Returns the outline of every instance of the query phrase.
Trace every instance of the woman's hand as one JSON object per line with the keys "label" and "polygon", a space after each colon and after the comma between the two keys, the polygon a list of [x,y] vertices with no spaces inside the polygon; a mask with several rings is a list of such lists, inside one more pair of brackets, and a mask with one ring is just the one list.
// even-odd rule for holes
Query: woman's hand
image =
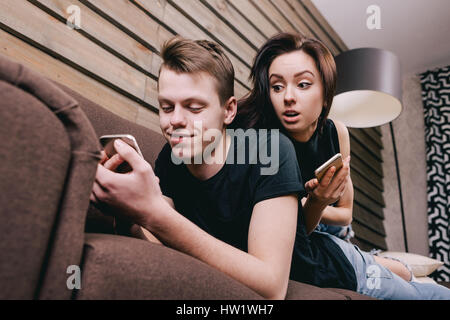
{"label": "woman's hand", "polygon": [[[164,199],[159,184],[159,180],[155,175],[149,163],[144,160],[134,149],[118,139],[114,143],[117,154],[109,159],[102,154],[102,160],[98,166],[95,180],[91,195],[91,200],[95,202],[102,202],[115,209],[114,211],[119,217],[127,219],[140,225],[148,224],[153,219],[158,218],[168,205]],[[132,171],[122,174],[113,172],[120,164],[125,161],[132,167]]]}
{"label": "woman's hand", "polygon": [[312,179],[305,183],[305,188],[311,200],[318,202],[324,205],[329,205],[334,203],[340,199],[344,193],[349,179],[350,167],[349,169],[350,161],[350,155],[343,162],[343,166],[336,173],[336,168],[333,166],[329,168],[325,174],[320,182],[316,178]]}

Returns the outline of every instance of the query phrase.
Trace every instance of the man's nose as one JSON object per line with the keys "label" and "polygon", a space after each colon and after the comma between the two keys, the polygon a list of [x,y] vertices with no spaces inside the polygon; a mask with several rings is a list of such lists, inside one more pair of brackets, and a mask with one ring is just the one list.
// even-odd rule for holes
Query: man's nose
{"label": "man's nose", "polygon": [[186,120],[184,112],[182,107],[180,106],[175,106],[170,119],[170,124],[175,127],[182,127],[186,126]]}

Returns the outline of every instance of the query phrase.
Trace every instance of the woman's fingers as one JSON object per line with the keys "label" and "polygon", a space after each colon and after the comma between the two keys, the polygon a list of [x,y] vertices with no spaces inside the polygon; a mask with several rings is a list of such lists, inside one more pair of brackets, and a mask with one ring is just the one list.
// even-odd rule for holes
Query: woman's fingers
{"label": "woman's fingers", "polygon": [[346,163],[339,171],[335,178],[335,181],[332,181],[332,184],[329,186],[331,187],[336,198],[341,198],[344,193],[346,189],[346,187],[350,178],[348,163]]}
{"label": "woman's fingers", "polygon": [[334,200],[335,200],[340,197],[340,195],[345,188],[347,183],[349,174],[349,170],[348,163],[344,163],[344,164],[334,175],[329,183],[326,187],[326,194],[328,194],[328,197]]}
{"label": "woman's fingers", "polygon": [[325,188],[329,185],[333,178],[336,171],[336,170],[335,166],[331,166],[326,172],[322,178],[320,182],[320,186]]}
{"label": "woman's fingers", "polygon": [[309,183],[308,181],[305,185],[305,189],[307,193],[308,191],[308,193],[313,191],[314,189],[311,185],[310,181]]}
{"label": "woman's fingers", "polygon": [[312,179],[305,183],[305,189],[307,193],[308,191],[308,193],[313,191],[319,184],[318,180],[315,178],[313,179]]}
{"label": "woman's fingers", "polygon": [[[342,197],[345,192],[347,184],[350,178],[349,177],[350,167],[349,169],[350,159],[349,155],[343,162],[342,166],[337,172],[335,166],[330,167],[326,172],[320,182],[315,189],[311,191],[315,198],[319,200],[328,204],[333,203],[337,201]],[[306,190],[311,185],[309,180],[305,186]]]}
{"label": "woman's fingers", "polygon": [[338,188],[342,183],[346,183],[348,177],[350,172],[349,165],[348,156],[347,158],[344,162],[343,165],[338,171],[335,175],[332,182],[329,184],[331,184],[333,189]]}

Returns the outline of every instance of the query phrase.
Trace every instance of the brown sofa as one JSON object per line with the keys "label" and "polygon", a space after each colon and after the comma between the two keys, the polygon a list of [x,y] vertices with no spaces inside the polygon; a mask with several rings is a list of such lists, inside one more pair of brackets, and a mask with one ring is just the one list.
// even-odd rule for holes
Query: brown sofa
{"label": "brown sofa", "polygon": [[[259,295],[243,285],[196,259],[166,247],[123,235],[113,234],[111,218],[90,205],[89,196],[94,179],[100,150],[98,139],[99,135],[117,133],[130,133],[136,137],[146,158],[152,165],[164,142],[162,136],[148,129],[125,120],[84,98],[72,90],[45,79],[26,68],[0,56],[0,136],[2,141],[0,175],[0,208],[1,213],[0,272],[0,299],[248,299],[263,299]],[[336,289],[323,289],[290,280],[287,299],[371,299],[351,291]],[[72,273],[66,271],[70,265],[81,266],[81,289],[68,289],[67,282]]]}

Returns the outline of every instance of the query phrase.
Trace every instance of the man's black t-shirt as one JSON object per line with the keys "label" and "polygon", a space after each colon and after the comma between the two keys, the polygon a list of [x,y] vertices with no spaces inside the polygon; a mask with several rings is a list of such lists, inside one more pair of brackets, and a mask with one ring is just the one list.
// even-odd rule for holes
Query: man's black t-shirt
{"label": "man's black t-shirt", "polygon": [[[356,280],[352,267],[338,246],[330,239],[320,234],[306,236],[304,221],[300,199],[306,195],[293,144],[287,137],[279,132],[278,153],[278,170],[268,175],[261,174],[261,169],[270,167],[272,164],[262,161],[257,155],[263,145],[267,146],[267,155],[275,156],[276,149],[271,150],[271,130],[266,139],[262,138],[263,143],[252,143],[233,137],[226,162],[217,174],[206,180],[199,180],[190,173],[185,164],[176,164],[172,161],[170,144],[165,144],[155,163],[155,174],[159,177],[162,193],[173,200],[177,211],[211,235],[235,247],[247,252],[248,234],[253,208],[259,201],[290,194],[298,194],[299,204],[297,230],[291,272],[291,279],[320,286],[356,289]],[[243,150],[245,151],[244,164],[238,154]],[[274,220],[284,212],[273,212]]]}
{"label": "man's black t-shirt", "polygon": [[[176,165],[171,160],[171,145],[165,144],[155,164],[155,174],[159,177],[162,193],[173,200],[177,211],[208,233],[221,240],[242,250],[247,252],[248,233],[253,207],[260,201],[284,195],[303,193],[304,188],[300,180],[301,176],[296,160],[295,153],[292,143],[286,136],[279,134],[279,165],[277,174],[267,175],[261,175],[261,169],[270,167],[270,164],[263,165],[257,158],[259,144],[251,143],[246,138],[245,148],[240,148],[241,139],[236,138],[232,139],[226,162],[220,170],[212,177],[203,181],[196,178],[190,173],[185,164]],[[270,130],[264,143],[267,143],[267,155],[271,152],[271,137]],[[274,212],[274,219],[283,212]],[[245,152],[244,158],[238,153]]]}

